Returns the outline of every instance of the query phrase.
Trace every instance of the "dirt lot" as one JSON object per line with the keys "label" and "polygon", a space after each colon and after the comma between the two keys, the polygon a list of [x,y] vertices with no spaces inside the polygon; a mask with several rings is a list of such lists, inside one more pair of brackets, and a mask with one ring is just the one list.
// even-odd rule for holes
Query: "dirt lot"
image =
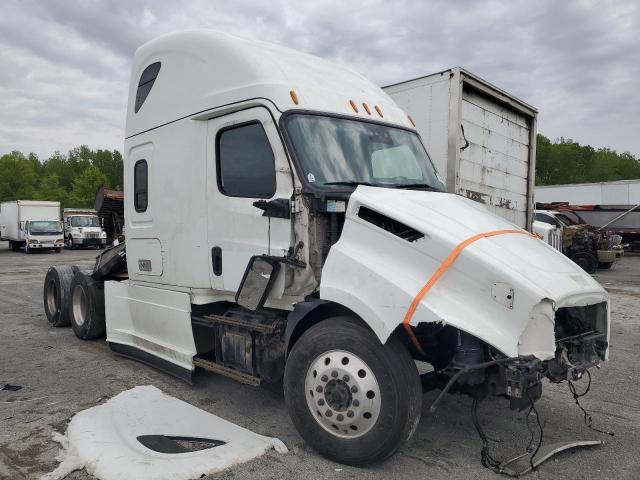
{"label": "dirt lot", "polygon": [[[286,456],[273,453],[210,478],[239,479],[286,478],[350,479],[427,478],[434,479],[501,478],[480,465],[480,442],[471,422],[469,397],[448,395],[433,415],[427,411],[437,392],[425,393],[423,414],[416,436],[396,456],[382,465],[366,469],[352,468],[326,461],[304,445],[286,414],[281,389],[244,386],[226,378],[212,374],[198,374],[193,387],[149,367],[114,355],[103,341],[81,342],[69,328],[55,329],[47,325],[42,306],[42,286],[47,267],[51,264],[92,265],[95,251],[65,251],[61,253],[27,255],[10,251],[6,243],[0,241],[0,383],[22,384],[23,389],[17,392],[0,391],[0,479],[36,478],[55,468],[58,446],[50,439],[54,431],[62,432],[74,414],[137,385],[154,385],[168,393],[256,432],[279,437],[291,450]],[[594,478],[640,479],[640,314],[640,257],[626,257],[610,271],[598,274],[597,278],[612,294],[611,360],[595,373],[591,392],[583,401],[598,427],[616,432],[614,438],[593,432],[584,426],[582,415],[570,396],[566,385],[545,385],[543,397],[537,404],[544,423],[545,442],[581,439],[605,439],[605,446],[560,454],[527,477],[533,479]],[[489,435],[503,440],[493,446],[495,454],[503,458],[518,454],[530,440],[523,414],[510,412],[505,401],[495,400],[481,404],[480,416]],[[73,472],[67,479],[90,479],[86,472]]]}

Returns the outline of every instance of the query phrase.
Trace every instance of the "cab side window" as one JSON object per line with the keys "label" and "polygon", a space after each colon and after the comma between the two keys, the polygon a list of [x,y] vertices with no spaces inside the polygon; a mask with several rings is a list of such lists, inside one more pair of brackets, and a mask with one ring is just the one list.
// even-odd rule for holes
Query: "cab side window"
{"label": "cab side window", "polygon": [[253,122],[221,130],[218,134],[216,142],[218,187],[222,193],[229,196],[246,197],[269,198],[275,194],[276,188],[276,179],[274,155],[261,122]]}
{"label": "cab side window", "polygon": [[134,170],[134,205],[136,212],[144,212],[147,210],[148,202],[148,166],[146,160],[140,160],[135,163]]}

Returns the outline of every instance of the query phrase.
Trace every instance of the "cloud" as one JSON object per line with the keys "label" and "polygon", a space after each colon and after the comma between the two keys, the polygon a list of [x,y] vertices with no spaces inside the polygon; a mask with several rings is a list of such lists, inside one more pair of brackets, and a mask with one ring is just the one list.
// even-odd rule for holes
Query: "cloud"
{"label": "cloud", "polygon": [[127,92],[132,55],[139,45],[165,32],[194,28],[211,28],[251,38],[278,43],[349,65],[382,86],[456,66],[462,66],[540,109],[538,130],[552,139],[564,135],[580,142],[640,154],[640,106],[635,87],[640,74],[640,4],[635,2],[555,1],[407,1],[368,1],[352,2],[332,0],[311,2],[242,0],[227,3],[220,0],[172,1],[81,0],[4,1],[0,27],[0,98],[4,99],[0,115],[0,154],[14,149],[34,151],[44,158],[56,150],[64,151],[84,142],[98,148],[122,149]]}

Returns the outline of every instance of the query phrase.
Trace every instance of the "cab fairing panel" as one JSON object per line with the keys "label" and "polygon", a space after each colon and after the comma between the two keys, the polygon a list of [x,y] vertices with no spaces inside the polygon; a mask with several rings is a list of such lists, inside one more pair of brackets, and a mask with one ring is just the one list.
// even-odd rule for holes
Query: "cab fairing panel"
{"label": "cab fairing panel", "polygon": [[[385,92],[361,75],[344,66],[307,54],[276,45],[242,38],[209,30],[194,30],[163,35],[141,46],[136,52],[131,76],[125,137],[131,136],[166,123],[225,105],[258,98],[268,99],[281,111],[297,108],[322,111],[378,119],[412,128],[407,116]],[[140,75],[147,66],[158,61],[162,63],[157,79],[138,113],[134,113],[135,98]],[[351,98],[359,106],[359,113],[354,112],[349,104]],[[373,109],[374,104],[383,110],[384,118],[379,117]],[[291,89],[296,92],[300,104],[295,104],[290,95]],[[373,112],[367,115],[361,102],[367,102]]]}
{"label": "cab fairing panel", "polygon": [[[505,220],[487,211],[482,205],[457,195],[436,192],[410,191],[359,186],[351,197],[341,238],[331,249],[323,270],[320,291],[321,298],[337,302],[353,310],[368,322],[383,343],[402,321],[414,297],[453,249],[464,240],[476,234],[496,230],[518,228]],[[555,350],[553,324],[553,310],[562,306],[576,306],[608,301],[608,295],[597,282],[568,259],[544,242],[525,234],[506,234],[479,240],[466,248],[420,303],[411,321],[412,326],[424,322],[444,322],[478,337],[509,356],[533,354],[543,359],[552,357]],[[404,240],[359,218],[356,213],[361,204],[425,233],[425,238],[413,242]],[[513,309],[491,298],[493,283],[503,283],[514,288]]]}
{"label": "cab fairing panel", "polygon": [[107,342],[130,346],[148,353],[188,370],[193,370],[193,357],[197,354],[191,324],[191,303],[189,294],[158,288],[134,285],[129,282],[104,281]]}

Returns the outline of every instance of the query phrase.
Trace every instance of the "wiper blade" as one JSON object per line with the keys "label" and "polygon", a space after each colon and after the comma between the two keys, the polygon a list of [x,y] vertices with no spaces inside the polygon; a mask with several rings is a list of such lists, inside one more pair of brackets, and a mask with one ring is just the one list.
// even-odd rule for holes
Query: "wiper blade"
{"label": "wiper blade", "polygon": [[428,184],[424,183],[415,183],[411,184],[400,184],[394,185],[394,188],[404,189],[417,188],[425,188],[431,190],[436,190],[435,188]]}
{"label": "wiper blade", "polygon": [[324,182],[324,185],[334,185],[355,186],[361,185],[368,186],[386,186],[383,184],[379,184],[363,181],[335,181],[333,182]]}

